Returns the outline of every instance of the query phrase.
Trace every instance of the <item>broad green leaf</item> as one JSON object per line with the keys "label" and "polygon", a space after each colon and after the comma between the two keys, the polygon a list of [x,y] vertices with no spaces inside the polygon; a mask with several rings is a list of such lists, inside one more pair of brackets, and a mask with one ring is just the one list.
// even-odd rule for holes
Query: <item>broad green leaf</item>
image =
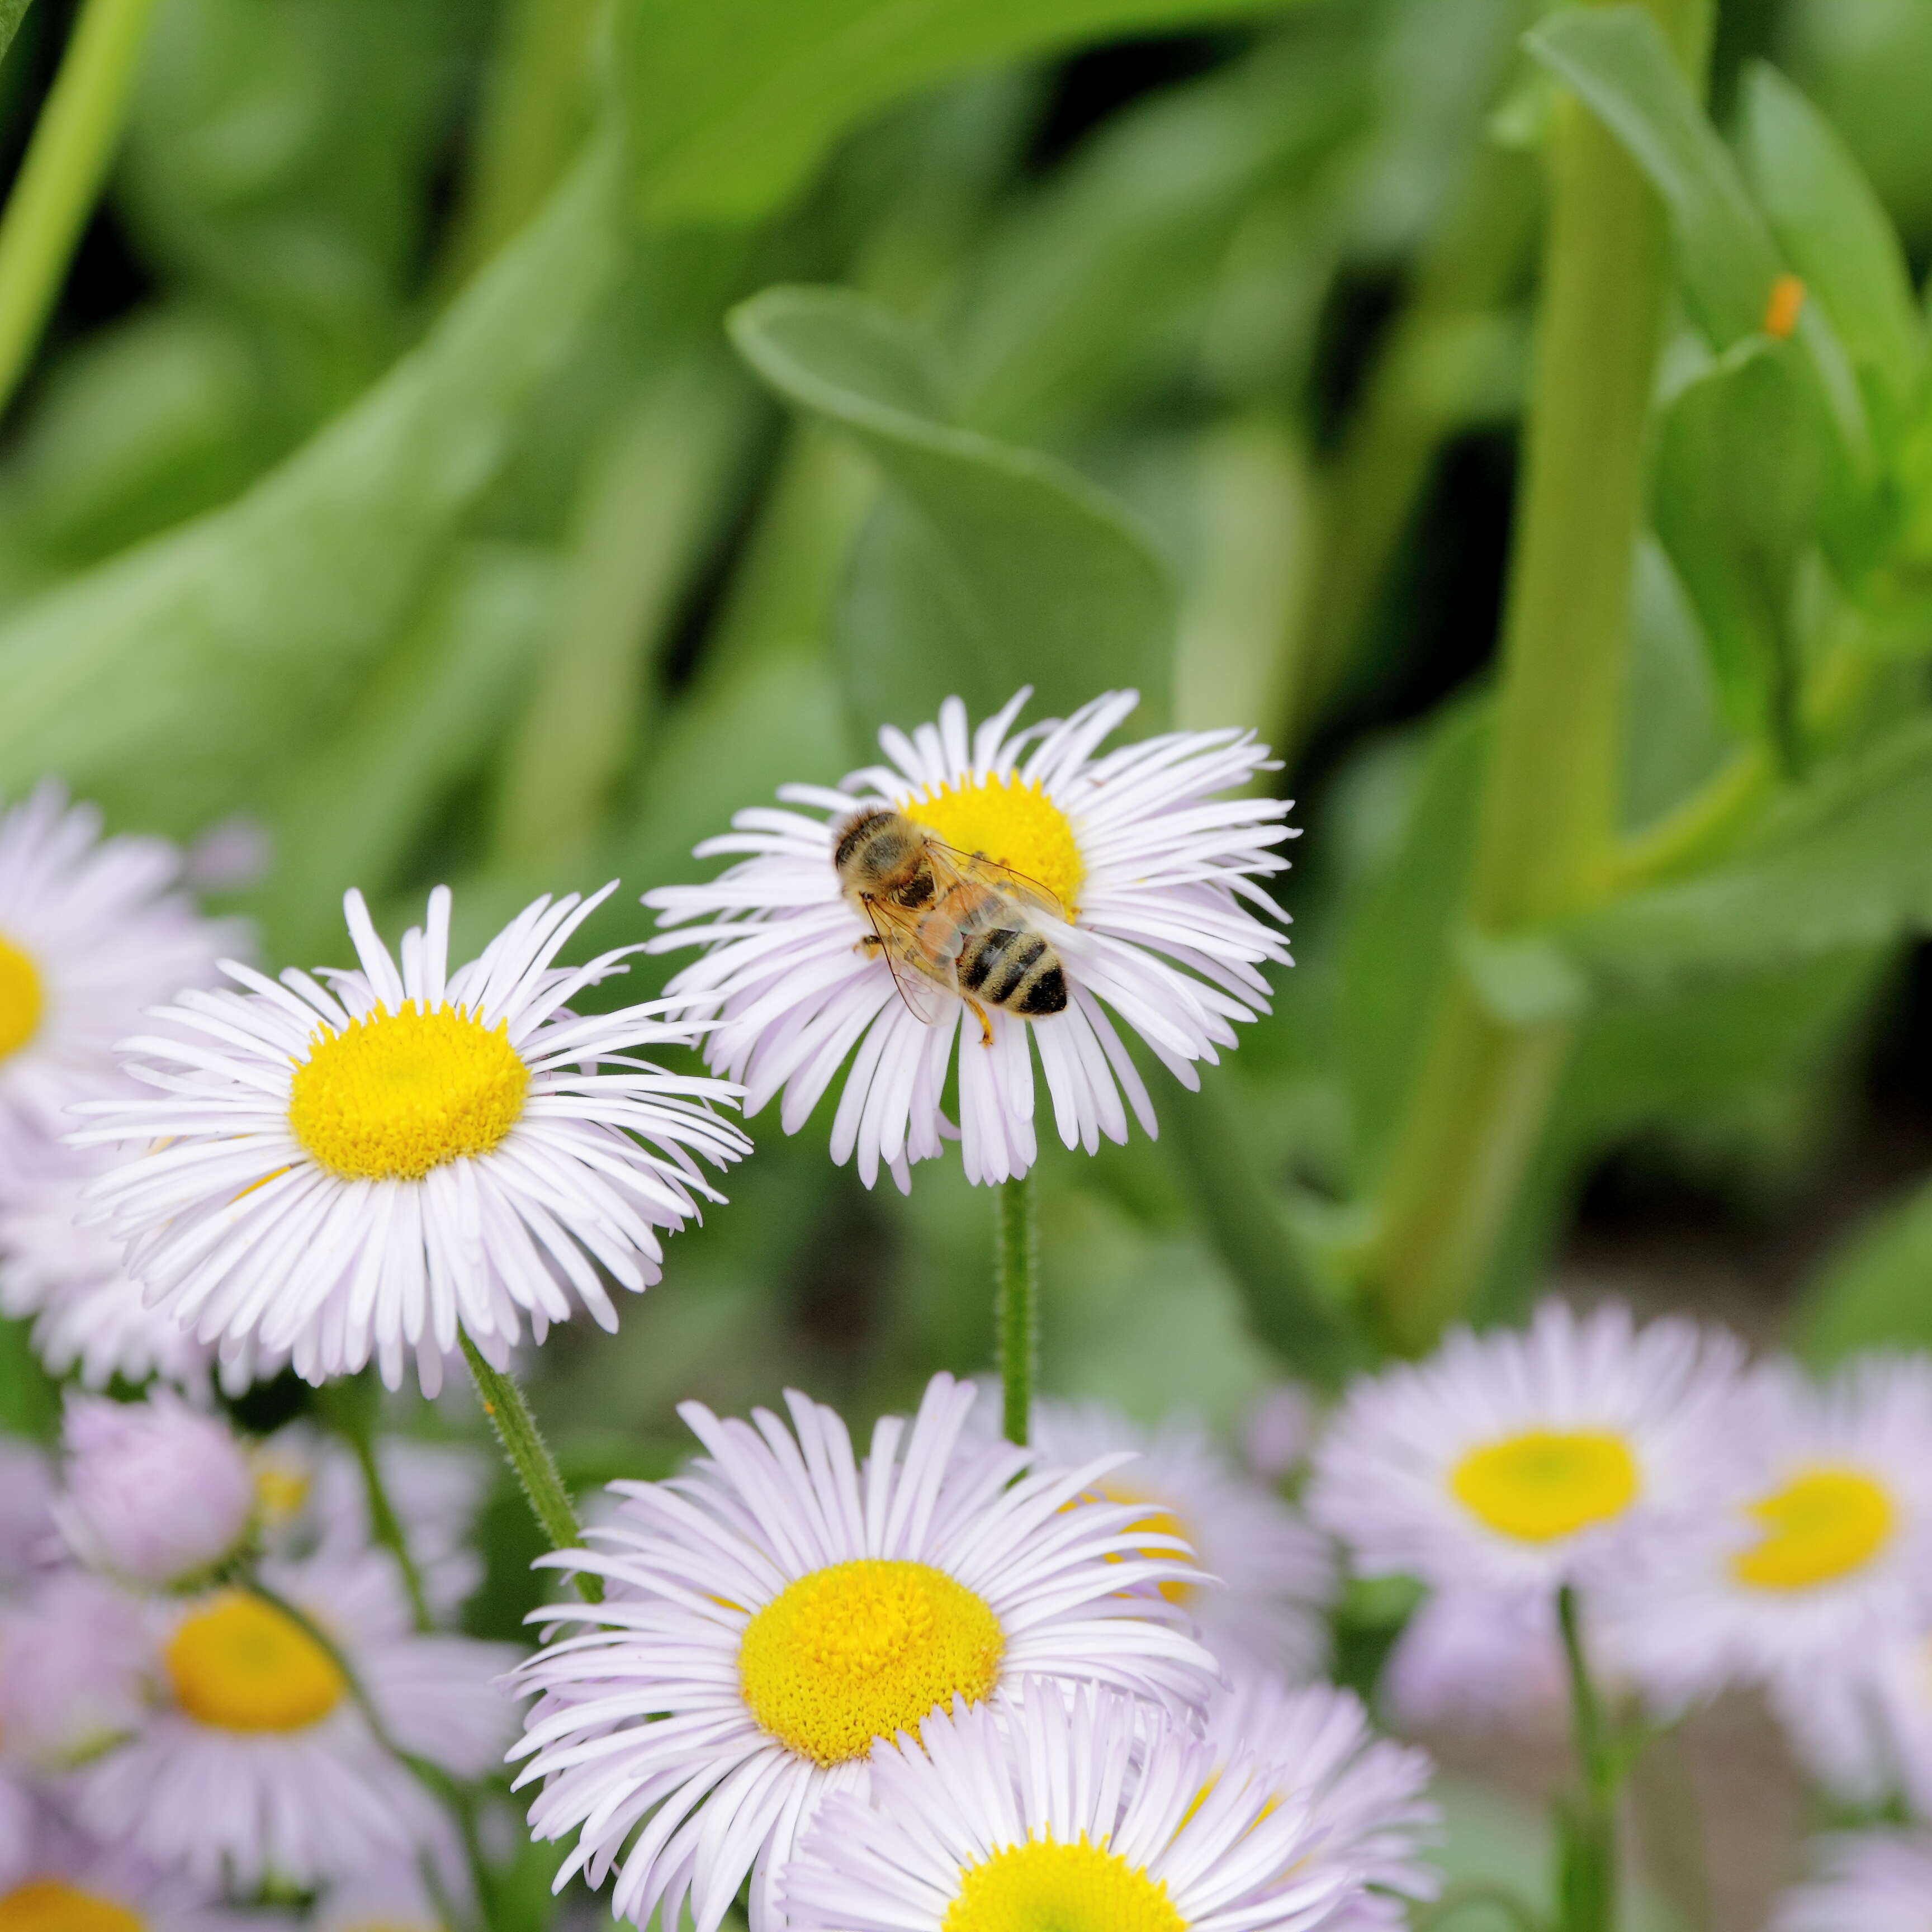
{"label": "broad green leaf", "polygon": [[662,220],[750,221],[769,212],[799,190],[836,137],[875,109],[967,70],[1051,53],[1089,39],[1240,18],[1276,10],[1285,0],[631,0],[617,14],[616,72],[630,111],[633,166],[644,212]]}
{"label": "broad green leaf", "polygon": [[1708,644],[1725,714],[1738,734],[1772,743],[1790,762],[1801,664],[1793,628],[1793,587],[1799,559],[1818,522],[1829,460],[1828,432],[1790,345],[1756,335],[1743,339],[1677,394],[1660,423],[1653,488],[1657,531],[1694,605]]}
{"label": "broad green leaf", "polygon": [[0,58],[10,48],[26,11],[31,0],[0,0]]}
{"label": "broad green leaf", "polygon": [[1783,267],[1761,214],[1753,203],[1730,154],[1703,112],[1653,14],[1641,6],[1567,6],[1541,23],[1526,39],[1529,51],[1568,84],[1610,128],[1657,188],[1671,212],[1687,292],[1702,327],[1720,350],[1761,328],[1773,283]]}
{"label": "broad green leaf", "polygon": [[1793,1315],[1790,1341],[1800,1355],[1822,1367],[1862,1349],[1887,1346],[1932,1349],[1932,1182],[1892,1202],[1861,1224],[1827,1258],[1814,1279],[1802,1290]]}
{"label": "broad green leaf", "polygon": [[340,947],[340,897],[352,885],[378,900],[398,884],[398,866],[410,856],[429,818],[475,768],[524,689],[558,602],[558,568],[544,554],[508,546],[478,546],[460,553],[404,643],[362,686],[340,730],[269,796],[263,813],[274,841],[274,868],[263,893],[248,908],[263,925],[268,957],[308,963]]}
{"label": "broad green leaf", "polygon": [[1630,650],[1621,786],[1622,826],[1632,832],[1650,826],[1708,777],[1736,742],[1724,727],[1707,646],[1686,593],[1656,537],[1647,534],[1640,543],[1633,586]]}
{"label": "broad green leaf", "polygon": [[1685,978],[1728,974],[1878,941],[1932,926],[1932,719],[1917,716],[1792,793],[1746,847],[1701,875],[1638,892],[1561,929],[1556,935],[1597,982],[1614,990],[1660,987]]}
{"label": "broad green leaf", "polygon": [[601,152],[562,189],[546,214],[468,289],[428,339],[349,412],[234,504],[74,578],[0,625],[0,796],[17,793],[50,771],[102,801],[112,815],[182,832],[254,800],[290,757],[322,739],[339,706],[408,616],[461,518],[496,473],[529,396],[568,350],[580,321],[609,276],[616,248],[609,154]]}
{"label": "broad green leaf", "polygon": [[1798,89],[1769,65],[1755,64],[1745,77],[1744,151],[1754,188],[1787,258],[1826,310],[1854,358],[1870,370],[1894,417],[1917,393],[1927,362],[1925,333],[1897,231],[1839,135]]}
{"label": "broad green leaf", "polygon": [[742,354],[782,397],[852,434],[875,460],[889,488],[855,551],[837,639],[849,704],[866,738],[879,723],[916,724],[950,693],[962,695],[976,716],[998,706],[1024,683],[1035,687],[1036,710],[1060,716],[1106,688],[1132,685],[1144,694],[1140,728],[1158,728],[1166,714],[1174,616],[1173,592],[1161,566],[1126,515],[1101,491],[1054,460],[954,426],[946,418],[938,372],[920,342],[884,308],[847,290],[772,289],[734,310],[729,326]]}

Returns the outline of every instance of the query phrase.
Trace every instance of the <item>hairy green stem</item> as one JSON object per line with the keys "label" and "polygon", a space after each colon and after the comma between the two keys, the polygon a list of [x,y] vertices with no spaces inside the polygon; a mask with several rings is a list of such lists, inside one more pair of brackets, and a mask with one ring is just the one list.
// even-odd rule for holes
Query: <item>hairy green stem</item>
{"label": "hairy green stem", "polygon": [[[1614,874],[1617,791],[1633,561],[1642,510],[1644,443],[1668,284],[1665,217],[1657,196],[1610,133],[1572,97],[1559,100],[1549,142],[1552,197],[1522,489],[1504,626],[1502,674],[1463,922],[1480,934],[1506,934],[1578,910],[1607,894]],[[1569,1040],[1560,1023],[1515,1028],[1490,1014],[1460,967],[1451,966],[1418,1076],[1387,1159],[1366,1283],[1391,1344],[1419,1351],[1470,1298],[1493,1259],[1564,1064]],[[1688,64],[1700,64],[1708,0],[1648,0]]]}
{"label": "hairy green stem", "polygon": [[1001,1183],[997,1194],[994,1317],[997,1364],[1002,1384],[1004,1433],[1009,1441],[1026,1444],[1036,1372],[1039,1260],[1034,1180],[1030,1173]]}
{"label": "hairy green stem", "polygon": [[123,128],[128,103],[154,0],[85,0],[0,221],[0,410],[11,398],[32,355],[98,196]]}
{"label": "hairy green stem", "polygon": [[1559,1868],[1558,1887],[1561,1932],[1613,1932],[1616,1910],[1618,1768],[1610,1732],[1586,1654],[1575,1591],[1567,1584],[1558,1592],[1558,1609],[1572,1702],[1574,1740],[1580,1789],[1558,1815]]}
{"label": "hairy green stem", "polygon": [[[539,1527],[554,1550],[568,1551],[582,1547],[582,1534],[575,1511],[556,1462],[539,1431],[520,1388],[511,1376],[489,1365],[466,1333],[459,1328],[460,1345],[485,1412],[526,1496]],[[579,1594],[588,1602],[602,1601],[601,1579],[580,1572],[574,1579]]]}
{"label": "hairy green stem", "polygon": [[374,1388],[366,1373],[324,1384],[319,1403],[327,1420],[351,1449],[360,1470],[374,1540],[394,1556],[404,1581],[417,1631],[427,1633],[433,1626],[421,1574],[409,1550],[406,1533],[388,1496],[379,1464],[374,1424]]}

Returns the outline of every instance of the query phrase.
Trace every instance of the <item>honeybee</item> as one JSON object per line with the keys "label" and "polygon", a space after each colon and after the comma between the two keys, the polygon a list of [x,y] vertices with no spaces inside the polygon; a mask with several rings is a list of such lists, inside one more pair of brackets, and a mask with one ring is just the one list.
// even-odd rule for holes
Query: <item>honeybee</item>
{"label": "honeybee", "polygon": [[902,998],[916,1018],[931,1024],[942,1010],[936,988],[962,1000],[981,1023],[982,1046],[991,1047],[992,1034],[986,1004],[1030,1021],[1061,1012],[1067,1006],[1066,982],[1059,954],[1033,922],[1036,912],[1064,920],[1064,908],[1048,889],[980,854],[965,854],[947,845],[902,812],[867,806],[840,829],[833,860],[846,898],[871,926],[860,949],[885,957]]}

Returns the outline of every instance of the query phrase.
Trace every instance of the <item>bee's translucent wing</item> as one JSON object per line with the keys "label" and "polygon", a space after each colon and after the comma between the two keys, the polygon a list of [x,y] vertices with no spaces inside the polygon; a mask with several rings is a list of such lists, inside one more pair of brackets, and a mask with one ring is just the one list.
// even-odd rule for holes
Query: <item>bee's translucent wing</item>
{"label": "bee's translucent wing", "polygon": [[870,898],[863,902],[879,952],[884,956],[901,1000],[916,1020],[924,1025],[934,1024],[945,1013],[948,995],[958,995],[956,976],[948,965],[943,979],[937,962],[929,962],[915,946],[916,916]]}
{"label": "bee's translucent wing", "polygon": [[930,837],[926,843],[928,856],[944,882],[945,874],[985,885],[1064,923],[1069,922],[1068,911],[1057,895],[1040,881],[979,854],[967,854]]}

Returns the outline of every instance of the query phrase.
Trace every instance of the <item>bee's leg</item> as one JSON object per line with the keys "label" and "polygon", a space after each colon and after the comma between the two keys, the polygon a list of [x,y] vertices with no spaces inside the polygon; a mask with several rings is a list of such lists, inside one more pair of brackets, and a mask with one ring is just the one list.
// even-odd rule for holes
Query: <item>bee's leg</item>
{"label": "bee's leg", "polygon": [[989,1049],[993,1046],[993,1036],[988,1016],[982,1006],[976,1000],[967,996],[964,1000],[979,1022],[982,1030],[981,1046]]}
{"label": "bee's leg", "polygon": [[853,950],[856,952],[870,957],[876,952],[883,949],[884,941],[876,933],[867,933],[856,941]]}

